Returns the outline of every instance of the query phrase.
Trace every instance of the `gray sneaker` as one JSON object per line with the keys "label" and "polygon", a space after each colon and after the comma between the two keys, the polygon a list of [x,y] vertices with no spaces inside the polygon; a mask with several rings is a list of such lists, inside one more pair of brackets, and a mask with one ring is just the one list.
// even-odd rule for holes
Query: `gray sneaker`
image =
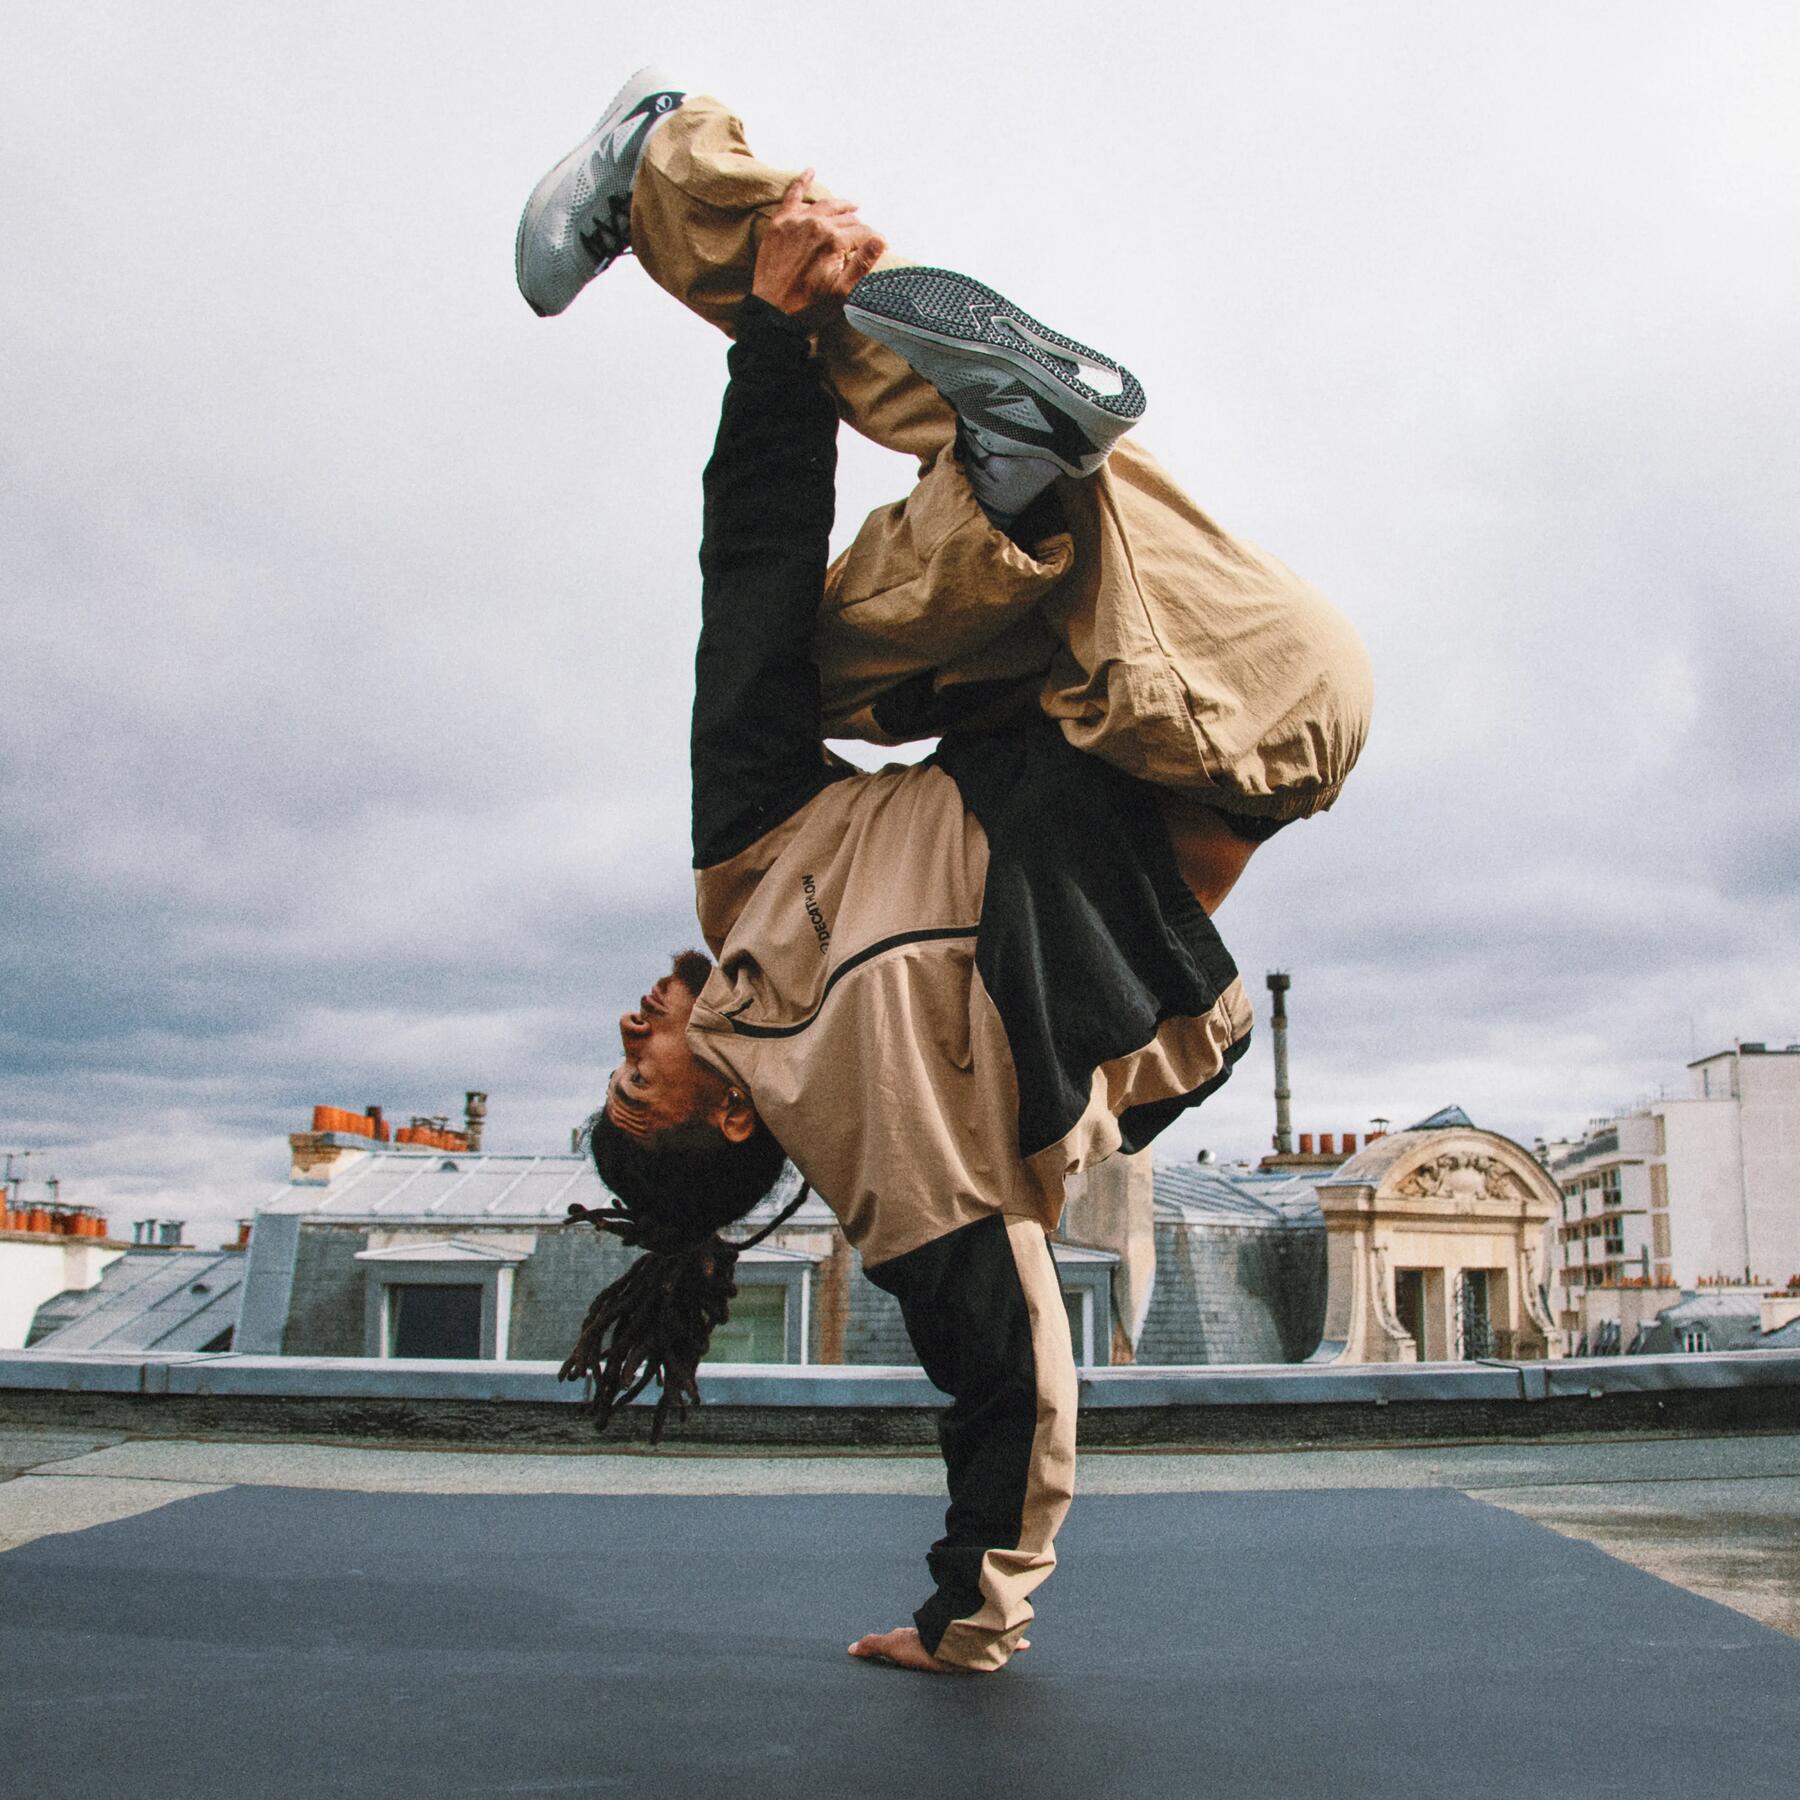
{"label": "gray sneaker", "polygon": [[845,317],[855,328],[896,351],[953,405],[968,437],[987,455],[1046,457],[1070,475],[1085,476],[1100,468],[1114,442],[1144,414],[1146,400],[1139,382],[1120,363],[1046,327],[995,292],[965,276],[943,269],[913,266],[874,271],[858,282],[845,305]]}
{"label": "gray sneaker", "polygon": [[680,105],[684,95],[649,65],[630,76],[590,134],[536,185],[521,215],[515,243],[516,274],[521,294],[541,317],[561,313],[584,286],[628,249],[632,185],[645,143],[654,127]]}

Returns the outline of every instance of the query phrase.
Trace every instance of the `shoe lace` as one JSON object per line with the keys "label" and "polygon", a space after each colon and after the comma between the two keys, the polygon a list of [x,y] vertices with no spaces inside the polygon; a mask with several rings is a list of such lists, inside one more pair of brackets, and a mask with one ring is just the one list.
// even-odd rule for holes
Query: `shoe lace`
{"label": "shoe lace", "polygon": [[587,228],[578,234],[578,240],[591,259],[602,266],[629,251],[630,195],[614,193],[607,195],[607,214],[603,217],[597,214],[592,217]]}

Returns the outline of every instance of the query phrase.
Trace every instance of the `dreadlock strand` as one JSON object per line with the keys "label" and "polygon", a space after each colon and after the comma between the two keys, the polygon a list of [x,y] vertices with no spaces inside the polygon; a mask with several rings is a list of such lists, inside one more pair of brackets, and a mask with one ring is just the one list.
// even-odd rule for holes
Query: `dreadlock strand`
{"label": "dreadlock strand", "polygon": [[671,1416],[685,1421],[689,1407],[701,1403],[696,1371],[716,1327],[729,1318],[729,1300],[735,1296],[736,1248],[715,1236],[678,1251],[649,1251],[596,1297],[586,1313],[575,1347],[559,1372],[561,1378],[591,1383],[589,1406],[598,1430],[604,1432],[618,1408],[628,1405],[654,1382],[660,1389],[652,1420],[651,1441],[659,1444]]}
{"label": "dreadlock strand", "polygon": [[[736,1196],[718,1206],[696,1194],[676,1196],[663,1192],[616,1195],[617,1204],[595,1208],[570,1204],[569,1223],[586,1223],[643,1252],[625,1272],[597,1295],[585,1314],[574,1348],[559,1370],[559,1379],[584,1381],[597,1432],[605,1432],[618,1408],[630,1405],[654,1383],[659,1388],[649,1430],[652,1444],[660,1444],[670,1417],[685,1422],[689,1409],[702,1403],[696,1372],[717,1327],[729,1320],[730,1302],[736,1295],[735,1269],[740,1253],[758,1244],[794,1215],[811,1191],[804,1181],[795,1197],[751,1238],[735,1243],[718,1235],[718,1219],[739,1217],[753,1202]],[[590,1135],[605,1121],[602,1113],[587,1122]]]}

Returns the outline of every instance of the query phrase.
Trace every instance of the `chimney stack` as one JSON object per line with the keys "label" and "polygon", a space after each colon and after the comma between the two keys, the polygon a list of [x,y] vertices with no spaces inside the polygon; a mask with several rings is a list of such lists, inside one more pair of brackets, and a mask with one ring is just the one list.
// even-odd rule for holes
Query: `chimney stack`
{"label": "chimney stack", "polygon": [[465,1133],[468,1151],[479,1152],[482,1147],[482,1139],[487,1107],[487,1094],[479,1091],[467,1091],[465,1097]]}
{"label": "chimney stack", "polygon": [[1290,976],[1285,972],[1276,971],[1267,974],[1267,986],[1272,996],[1272,1027],[1276,1112],[1275,1151],[1279,1154],[1290,1154],[1293,1147],[1291,1126],[1287,1034],[1286,994],[1290,986]]}

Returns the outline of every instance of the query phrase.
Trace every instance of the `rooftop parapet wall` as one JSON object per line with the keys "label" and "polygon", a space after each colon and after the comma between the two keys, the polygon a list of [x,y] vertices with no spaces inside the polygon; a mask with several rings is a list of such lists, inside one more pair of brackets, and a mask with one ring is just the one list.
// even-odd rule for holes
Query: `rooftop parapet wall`
{"label": "rooftop parapet wall", "polygon": [[[1532,1438],[1573,1433],[1795,1430],[1800,1427],[1800,1350],[1513,1363],[1092,1369],[1080,1373],[1081,1442],[1091,1446],[1140,1444],[1203,1447]],[[597,1444],[575,1385],[557,1382],[554,1363],[416,1361],[216,1355],[56,1356],[24,1351],[0,1355],[0,1418],[47,1422],[86,1419],[126,1431],[259,1433],[461,1442],[546,1442],[602,1448],[645,1436],[653,1389]],[[916,1368],[711,1365],[700,1372],[705,1403],[671,1437],[694,1444],[768,1444],[812,1448],[931,1444],[942,1397]]]}

